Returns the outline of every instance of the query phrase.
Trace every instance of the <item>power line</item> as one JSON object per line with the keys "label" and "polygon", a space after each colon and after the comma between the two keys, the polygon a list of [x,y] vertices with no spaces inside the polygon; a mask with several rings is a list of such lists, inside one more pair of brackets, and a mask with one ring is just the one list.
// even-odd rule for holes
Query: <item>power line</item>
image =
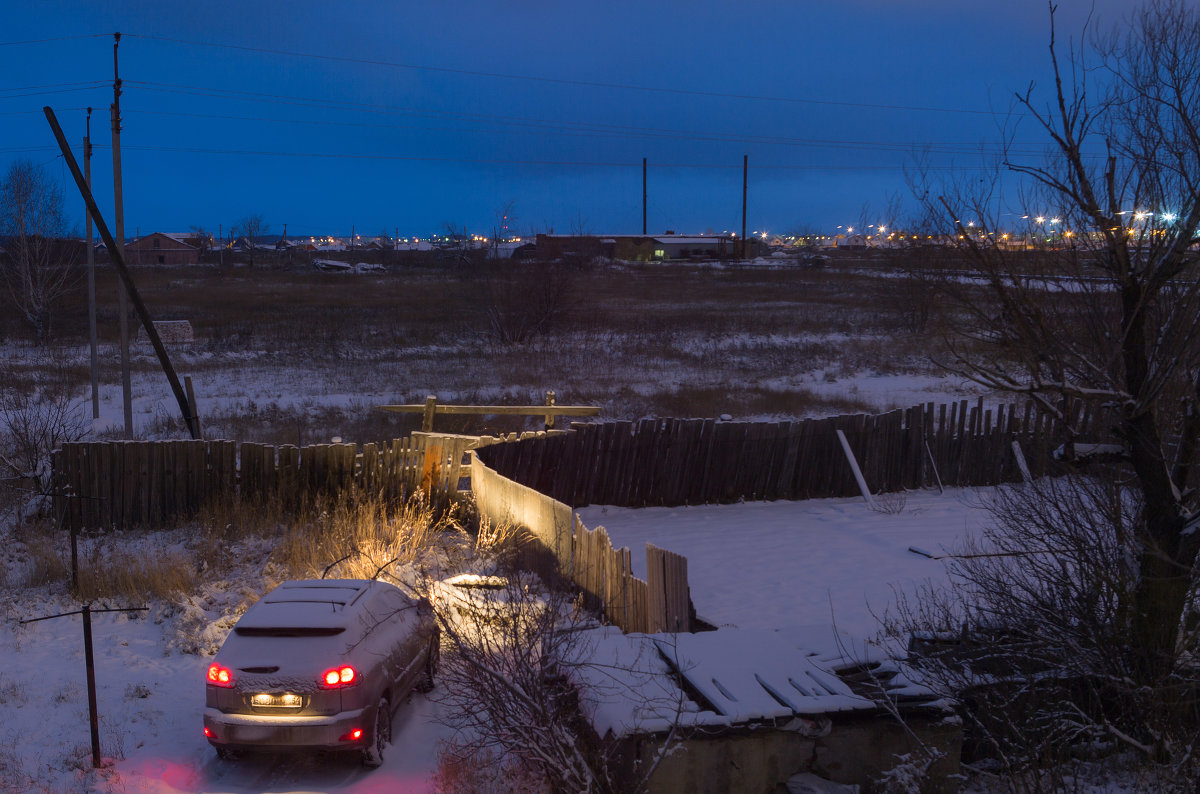
{"label": "power line", "polygon": [[77,40],[91,38],[102,38],[111,36],[111,33],[97,33],[95,34],[82,34],[69,36],[0,42],[0,47],[7,46],[29,45],[45,43]]}
{"label": "power line", "polygon": [[50,89],[77,86],[93,87],[107,85],[106,81],[95,80],[93,81],[81,81],[16,87],[4,88],[0,88],[0,92],[5,93],[15,91],[28,91],[42,89]]}
{"label": "power line", "polygon": [[[604,129],[615,125],[593,125],[586,123],[522,121],[491,120],[474,113],[479,118],[459,118],[463,121],[513,127],[528,126],[534,129],[509,129],[508,134],[546,134],[617,139],[633,136],[645,138],[715,142],[749,143],[753,144],[891,152],[910,152],[916,150],[949,154],[1002,154],[1003,148],[992,143],[986,146],[966,142],[888,141],[864,141],[753,135],[738,135],[710,132],[691,132],[679,129],[632,127],[619,127]],[[488,134],[492,130],[464,127],[443,127],[304,119],[132,109],[125,112],[145,115],[316,126],[395,130],[410,130]],[[1037,144],[1020,144],[1018,149],[1008,148],[1008,153],[1037,154],[1029,148]],[[413,111],[419,114],[437,114],[439,111]],[[452,119],[464,114],[448,114]]]}
{"label": "power line", "polygon": [[37,91],[27,93],[17,94],[0,95],[0,100],[13,99],[25,97],[43,96],[48,95],[95,90],[104,86],[102,84],[90,85],[92,86],[73,88],[65,88],[53,90]]}
{"label": "power line", "polygon": [[[793,138],[778,136],[734,135],[656,127],[643,127],[591,122],[564,122],[530,117],[454,112],[375,103],[354,102],[317,97],[257,92],[147,81],[127,80],[125,84],[139,86],[146,90],[193,96],[205,96],[291,106],[373,114],[421,116],[483,124],[532,127],[539,131],[586,132],[590,136],[611,138],[633,135],[648,138],[816,147],[840,149],[872,149],[880,151],[909,152],[918,149],[947,154],[1002,154],[1005,150],[994,145],[985,148],[975,144],[963,143],[857,141]],[[269,117],[245,117],[210,114],[192,114],[196,116],[277,123],[357,126],[399,129],[397,125],[370,125],[354,122],[336,122],[313,120],[279,120]],[[1021,148],[1006,151],[1024,156],[1035,156],[1041,151]],[[466,129],[451,129],[457,132],[471,133],[481,131]],[[170,111],[139,111],[167,115]],[[406,127],[410,129],[428,129],[417,127]]]}
{"label": "power line", "polygon": [[[132,146],[124,145],[123,150],[172,153],[230,155],[314,159],[344,159],[349,160],[511,165],[630,168],[642,166],[641,161],[581,161],[487,158],[467,158],[403,155],[368,154],[339,152],[309,152],[191,147]],[[903,166],[882,165],[871,166],[808,165],[788,164],[762,164],[755,170],[838,171],[903,171]],[[740,164],[709,163],[662,162],[651,164],[655,169],[742,169]],[[933,166],[930,170],[974,172],[987,169],[975,166]],[[94,143],[94,148],[107,148],[103,143]]]}
{"label": "power line", "polygon": [[785,103],[876,109],[995,116],[994,111],[984,110],[858,102],[707,91],[603,82],[452,68],[369,59],[210,42],[134,33],[127,36],[162,42],[342,63],[349,63],[460,75],[535,82],[582,87],[614,89],[693,96]]}

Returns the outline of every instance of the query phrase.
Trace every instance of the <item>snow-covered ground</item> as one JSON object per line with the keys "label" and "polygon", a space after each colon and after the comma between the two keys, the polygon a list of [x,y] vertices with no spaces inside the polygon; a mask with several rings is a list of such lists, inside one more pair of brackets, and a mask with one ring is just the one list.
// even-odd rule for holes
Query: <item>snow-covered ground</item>
{"label": "snow-covered ground", "polygon": [[648,542],[687,557],[690,593],[699,616],[721,628],[811,630],[813,651],[827,650],[831,627],[860,641],[872,638],[879,630],[878,619],[894,600],[894,588],[909,588],[924,580],[945,581],[945,564],[907,551],[910,545],[930,551],[951,550],[981,529],[990,515],[982,507],[987,492],[950,488],[943,494],[927,490],[879,500],[874,511],[860,498],[636,509],[593,506],[578,511],[587,527],[605,527],[614,546],[630,546],[635,574],[645,577],[644,545]]}
{"label": "snow-covered ground", "polygon": [[[394,742],[381,769],[367,772],[350,759],[321,760],[299,756],[244,758],[232,764],[218,760],[201,733],[204,671],[210,657],[179,651],[179,632],[199,633],[219,619],[222,594],[196,600],[200,624],[184,623],[179,610],[157,606],[147,615],[99,614],[93,624],[103,756],[114,759],[112,768],[91,772],[81,625],[78,616],[18,626],[18,620],[77,608],[62,598],[8,587],[4,590],[8,625],[0,635],[0,703],[5,715],[0,747],[0,791],[103,791],[157,794],[184,792],[431,792],[439,741],[450,734],[438,721],[437,689],[429,698],[417,694],[397,712]],[[936,551],[977,530],[986,516],[973,492],[910,493],[902,511],[892,514],[871,511],[858,498],[645,510],[593,507],[582,510],[585,524],[607,526],[616,544],[633,546],[643,576],[645,540],[688,556],[692,596],[700,614],[720,626],[805,632],[814,652],[830,646],[834,621],[841,633],[864,639],[877,631],[873,615],[889,603],[892,583],[902,587],[922,578],[943,576],[943,564],[907,552],[909,544]]]}

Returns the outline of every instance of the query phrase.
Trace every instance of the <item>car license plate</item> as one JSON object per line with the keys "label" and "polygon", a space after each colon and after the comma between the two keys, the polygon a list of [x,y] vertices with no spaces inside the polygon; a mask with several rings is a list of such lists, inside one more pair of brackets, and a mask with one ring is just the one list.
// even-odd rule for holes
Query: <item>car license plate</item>
{"label": "car license plate", "polygon": [[303,697],[299,695],[290,693],[256,693],[248,697],[249,705],[260,708],[283,708],[298,709],[303,706]]}

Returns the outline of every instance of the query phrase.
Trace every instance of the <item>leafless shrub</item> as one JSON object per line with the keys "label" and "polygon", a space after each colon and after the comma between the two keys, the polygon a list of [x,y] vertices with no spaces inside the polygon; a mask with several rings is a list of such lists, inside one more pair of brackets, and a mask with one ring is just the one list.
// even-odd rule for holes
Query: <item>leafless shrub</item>
{"label": "leafless shrub", "polygon": [[89,430],[74,389],[65,377],[57,377],[53,371],[50,377],[31,387],[0,386],[0,481],[41,494],[48,494],[51,474],[50,453],[63,443],[76,441],[84,437]]}
{"label": "leafless shrub", "polygon": [[[442,658],[440,690],[448,724],[457,730],[456,738],[444,749],[443,769],[477,770],[480,759],[498,758],[515,770],[513,791],[642,792],[655,767],[638,771],[636,780],[628,779],[608,747],[600,739],[584,717],[579,686],[584,669],[596,666],[587,633],[580,630],[590,622],[578,603],[561,592],[546,590],[532,573],[510,572],[503,586],[465,607],[460,603],[434,603],[445,648]],[[664,746],[673,746],[673,731]],[[607,676],[619,681],[614,669]]]}
{"label": "leafless shrub", "polygon": [[577,278],[575,270],[563,262],[522,262],[487,260],[475,266],[468,276],[470,285],[479,298],[477,310],[486,317],[489,337],[502,345],[521,344],[544,335],[553,329],[578,302],[575,291]]}
{"label": "leafless shrub", "polygon": [[980,539],[949,559],[950,585],[923,587],[912,597],[902,595],[887,624],[894,639],[909,641],[919,681],[959,704],[968,728],[967,756],[1011,779],[1013,791],[1057,790],[1070,768],[1063,765],[1082,754],[1105,755],[1130,751],[1161,773],[1175,767],[1180,775],[1195,775],[1195,727],[1200,719],[1200,668],[1195,664],[1196,632],[1182,631],[1171,663],[1163,676],[1148,682],[1136,672],[1141,647],[1136,627],[1138,524],[1146,519],[1137,494],[1114,477],[1047,478],[998,491],[991,506],[995,520]]}
{"label": "leafless shrub", "polygon": [[903,512],[906,506],[907,500],[907,493],[903,491],[885,492],[874,495],[871,504],[871,509],[876,512],[888,515],[897,515]]}

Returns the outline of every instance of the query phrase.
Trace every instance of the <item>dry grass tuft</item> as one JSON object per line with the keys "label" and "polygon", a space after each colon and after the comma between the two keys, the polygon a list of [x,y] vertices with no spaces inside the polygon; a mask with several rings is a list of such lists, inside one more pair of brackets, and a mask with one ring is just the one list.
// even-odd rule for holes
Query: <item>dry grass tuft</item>
{"label": "dry grass tuft", "polygon": [[352,495],[345,496],[309,520],[297,520],[288,527],[272,555],[272,561],[294,577],[376,578],[390,569],[418,561],[428,551],[438,545],[444,534],[461,532],[455,505],[443,509],[432,504],[419,492],[402,505],[393,508],[380,499],[359,500]]}
{"label": "dry grass tuft", "polygon": [[26,587],[35,587],[62,581],[69,577],[69,569],[67,559],[59,545],[52,542],[50,537],[46,537],[42,542],[31,543],[27,545],[28,560],[23,583]]}
{"label": "dry grass tuft", "polygon": [[522,554],[530,545],[533,539],[528,529],[509,521],[494,523],[484,516],[479,516],[474,547],[477,556],[495,561],[503,568],[510,568],[516,565]]}
{"label": "dry grass tuft", "polygon": [[143,549],[117,549],[80,560],[76,596],[84,602],[108,598],[118,598],[141,602],[150,599],[167,599],[178,594],[192,592],[197,579],[197,564],[195,559],[182,549],[164,550],[155,555],[147,555]]}

